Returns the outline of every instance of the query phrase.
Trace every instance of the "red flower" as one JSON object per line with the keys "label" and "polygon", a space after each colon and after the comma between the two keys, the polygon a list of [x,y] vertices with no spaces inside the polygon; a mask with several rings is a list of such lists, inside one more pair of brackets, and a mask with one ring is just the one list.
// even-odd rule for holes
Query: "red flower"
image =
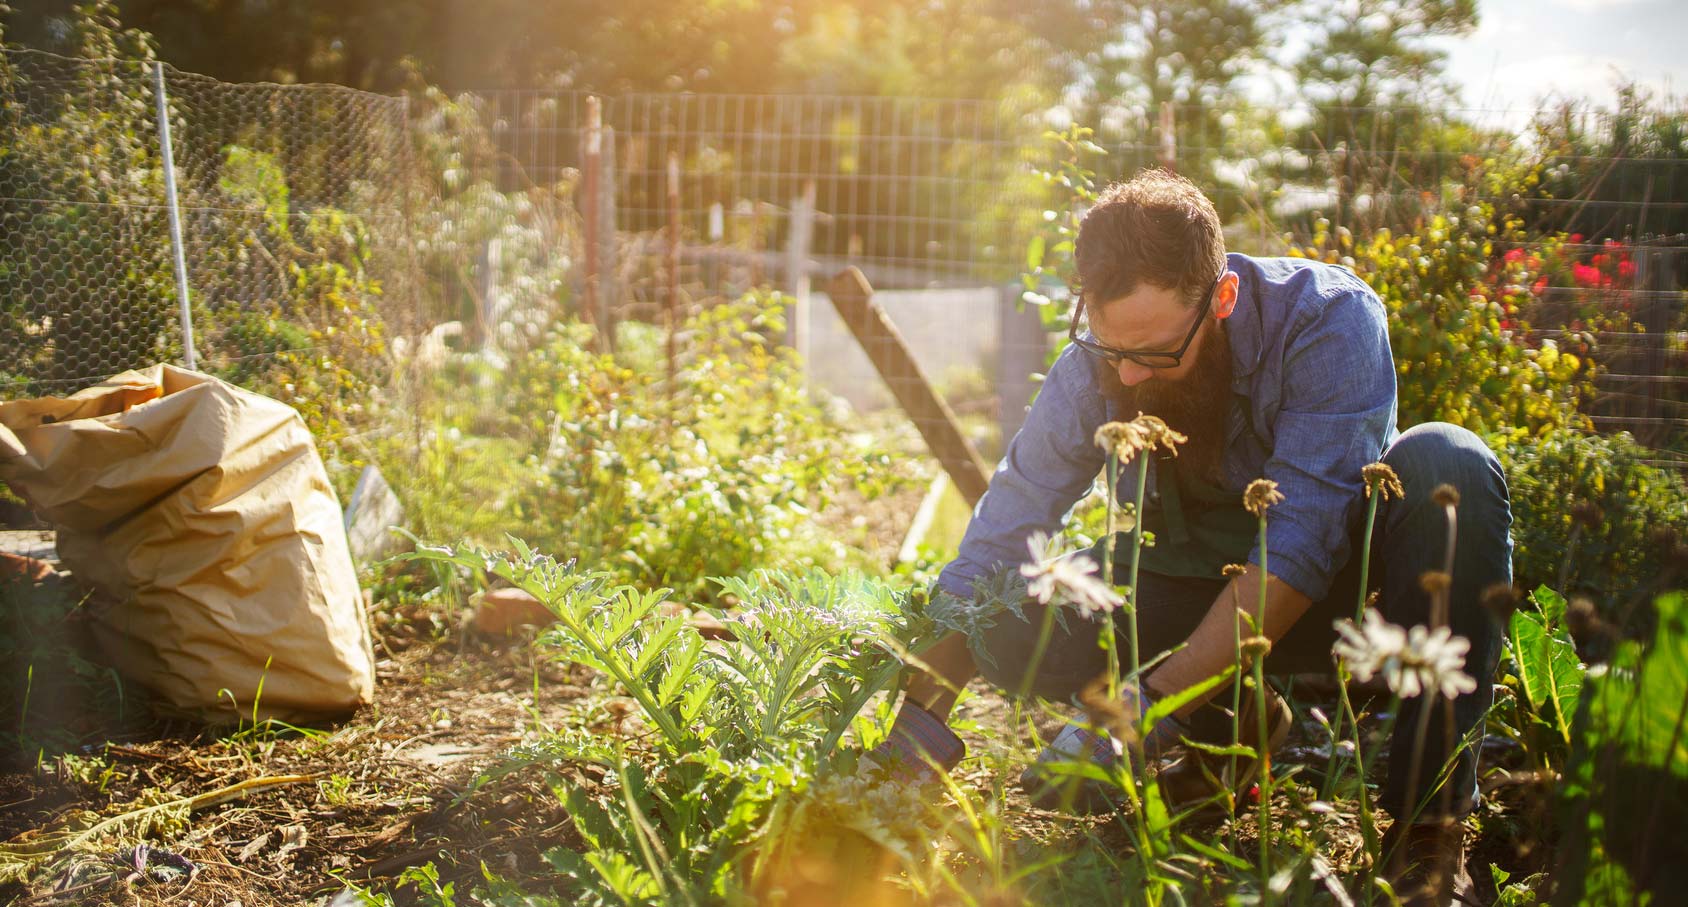
{"label": "red flower", "polygon": [[1523,248],[1513,248],[1505,253],[1504,258],[1505,262],[1518,262],[1523,260],[1525,254]]}
{"label": "red flower", "polygon": [[1574,233],[1569,236],[1569,241],[1572,243],[1581,243],[1584,238],[1583,234],[1578,233]]}
{"label": "red flower", "polygon": [[1572,266],[1573,280],[1581,287],[1595,287],[1599,285],[1602,276],[1597,268],[1579,263]]}
{"label": "red flower", "polygon": [[1618,275],[1625,278],[1634,278],[1636,271],[1636,267],[1634,263],[1626,258],[1618,263]]}
{"label": "red flower", "polygon": [[1532,291],[1535,295],[1539,296],[1544,294],[1548,286],[1548,279],[1544,276],[1536,281],[1532,287]]}

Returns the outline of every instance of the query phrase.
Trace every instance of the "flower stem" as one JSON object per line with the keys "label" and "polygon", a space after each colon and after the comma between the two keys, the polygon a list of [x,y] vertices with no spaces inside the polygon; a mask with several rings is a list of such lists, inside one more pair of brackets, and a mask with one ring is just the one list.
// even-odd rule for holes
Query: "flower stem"
{"label": "flower stem", "polygon": [[1367,514],[1360,552],[1361,562],[1355,617],[1356,622],[1362,620],[1364,608],[1368,595],[1368,585],[1371,542],[1380,498],[1383,493],[1375,491],[1369,496]]}
{"label": "flower stem", "polygon": [[1043,606],[1043,615],[1038,636],[1031,659],[1026,668],[1016,698],[1024,701],[1029,693],[1034,678],[1038,670],[1052,636],[1052,630],[1057,604],[1053,601]]}
{"label": "flower stem", "polygon": [[1140,657],[1137,618],[1138,575],[1142,545],[1143,511],[1147,480],[1148,464],[1141,457],[1138,461],[1138,477],[1133,515],[1131,558],[1128,578],[1127,611],[1131,674],[1134,678],[1140,669]]}
{"label": "flower stem", "polygon": [[[1114,551],[1116,535],[1117,485],[1117,473],[1120,459],[1116,450],[1109,450],[1108,455],[1106,485],[1107,490],[1105,540],[1103,554],[1102,580],[1111,589],[1115,586],[1114,567]],[[1112,618],[1105,618],[1099,634],[1099,643],[1107,658],[1107,695],[1110,701],[1116,701],[1120,698],[1119,679],[1119,662]],[[1125,605],[1129,609],[1133,608],[1134,598]]]}
{"label": "flower stem", "polygon": [[1370,806],[1370,796],[1366,782],[1366,770],[1363,752],[1364,743],[1362,730],[1348,693],[1347,685],[1350,675],[1345,661],[1339,661],[1337,675],[1339,699],[1345,719],[1354,730],[1354,760],[1359,789],[1358,803],[1361,832],[1366,852],[1371,855],[1362,890],[1370,892],[1372,888],[1372,879],[1380,862],[1379,845],[1380,839],[1377,832],[1375,817]]}
{"label": "flower stem", "polygon": [[[1266,708],[1267,702],[1263,663],[1265,656],[1255,657],[1253,666],[1259,746],[1258,757],[1260,762],[1259,783],[1260,793],[1258,827],[1260,853],[1261,893],[1262,904],[1271,904],[1270,871],[1271,836],[1270,811],[1272,789],[1270,737]],[[1266,605],[1268,572],[1267,528],[1265,515],[1263,510],[1258,518],[1259,584],[1255,632],[1260,635],[1266,635],[1264,614]]]}

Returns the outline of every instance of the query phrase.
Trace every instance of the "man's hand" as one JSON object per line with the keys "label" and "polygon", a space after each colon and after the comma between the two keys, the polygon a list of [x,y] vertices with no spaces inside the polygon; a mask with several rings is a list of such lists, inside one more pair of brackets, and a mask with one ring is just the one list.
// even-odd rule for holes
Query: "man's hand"
{"label": "man's hand", "polygon": [[938,781],[940,771],[946,773],[957,765],[965,754],[965,745],[947,726],[943,718],[912,702],[905,700],[887,737],[878,747],[863,755],[862,759],[869,771],[877,770],[890,779],[906,783],[925,783]]}
{"label": "man's hand", "polygon": [[[1276,578],[1261,572],[1257,566],[1249,565],[1241,575],[1233,576],[1189,638],[1187,645],[1167,658],[1149,677],[1152,688],[1169,695],[1204,681],[1236,663],[1236,640],[1262,636],[1273,641],[1279,640],[1312,604],[1307,597]],[[1178,717],[1187,718],[1210,697],[1196,698],[1177,712]],[[1265,613],[1259,614],[1259,591],[1263,577],[1266,584]]]}

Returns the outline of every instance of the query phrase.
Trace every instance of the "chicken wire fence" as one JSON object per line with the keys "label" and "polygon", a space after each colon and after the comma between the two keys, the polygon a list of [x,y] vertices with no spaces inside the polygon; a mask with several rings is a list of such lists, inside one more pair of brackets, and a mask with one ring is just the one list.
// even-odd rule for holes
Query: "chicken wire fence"
{"label": "chicken wire fence", "polygon": [[[765,284],[814,300],[801,338],[816,377],[875,406],[896,396],[862,390],[880,381],[819,292],[828,276],[849,265],[861,268],[929,378],[972,371],[1010,432],[1049,344],[1015,290],[1028,240],[1063,195],[1037,173],[1052,162],[1048,114],[994,101],[801,95],[590,94],[574,91],[495,91],[409,100],[336,87],[228,84],[143,61],[91,61],[8,49],[0,76],[0,116],[9,139],[0,168],[0,395],[63,394],[125,368],[185,356],[177,285],[187,284],[194,343],[201,367],[299,399],[359,390],[356,381],[321,387],[340,373],[390,381],[394,364],[448,343],[481,347],[536,333],[565,310],[595,321],[664,319]],[[1273,255],[1313,210],[1357,231],[1449,203],[1419,187],[1456,185],[1457,201],[1493,200],[1485,183],[1464,178],[1504,147],[1508,131],[1481,111],[1314,107],[1282,113],[1275,128],[1250,111],[1189,105],[1103,113],[1096,137],[1107,153],[1091,165],[1105,177],[1168,164],[1209,187],[1243,251]],[[1550,298],[1606,297],[1637,312],[1647,331],[1601,338],[1612,357],[1596,414],[1602,428],[1628,428],[1655,446],[1680,447],[1688,422],[1688,374],[1682,321],[1688,181],[1680,156],[1562,154],[1558,178],[1600,191],[1534,201],[1546,223],[1595,235],[1664,235],[1623,248],[1626,266],[1601,279],[1545,288]],[[161,83],[173,146],[184,268],[175,270],[157,108]],[[1451,123],[1471,124],[1462,146],[1417,142]],[[1579,134],[1612,136],[1619,124],[1590,119]],[[1613,249],[1571,247],[1588,261]]]}
{"label": "chicken wire fence", "polygon": [[[415,272],[407,245],[406,190],[410,157],[405,100],[327,86],[235,85],[189,74],[149,61],[72,59],[27,50],[6,50],[0,61],[0,118],[7,141],[0,157],[0,393],[10,396],[69,393],[124,369],[197,357],[196,366],[243,382],[271,374],[283,394],[287,363],[368,371],[384,349],[384,331],[406,325]],[[168,135],[182,256],[176,258],[165,164]],[[179,288],[188,288],[186,313]]]}

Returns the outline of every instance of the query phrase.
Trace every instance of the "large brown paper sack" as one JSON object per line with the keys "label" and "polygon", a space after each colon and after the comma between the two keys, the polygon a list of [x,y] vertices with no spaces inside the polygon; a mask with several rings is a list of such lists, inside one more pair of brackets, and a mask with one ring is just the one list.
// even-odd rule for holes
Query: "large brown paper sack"
{"label": "large brown paper sack", "polygon": [[212,721],[257,715],[296,722],[345,714],[372,699],[373,665],[362,602],[335,494],[303,420],[288,406],[196,372],[161,365],[121,374],[69,397],[0,403],[0,477],[58,530],[58,555],[81,581],[97,589],[93,631],[103,653],[126,677],[154,691],[170,707]]}

